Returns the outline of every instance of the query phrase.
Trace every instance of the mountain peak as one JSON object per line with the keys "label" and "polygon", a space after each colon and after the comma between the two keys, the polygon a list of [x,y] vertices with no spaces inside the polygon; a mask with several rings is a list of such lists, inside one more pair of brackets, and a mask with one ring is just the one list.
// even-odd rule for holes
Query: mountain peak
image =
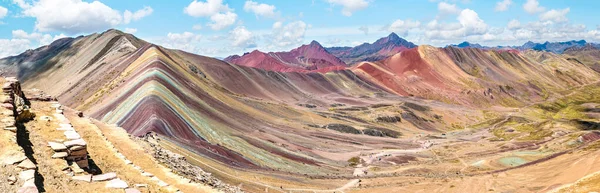
{"label": "mountain peak", "polygon": [[312,42],[308,45],[311,46],[322,47],[322,45],[318,42],[316,40],[312,40],[314,41],[310,41]]}
{"label": "mountain peak", "polygon": [[388,41],[389,40],[399,40],[403,38],[401,38],[394,32],[393,32],[391,33],[387,36]]}

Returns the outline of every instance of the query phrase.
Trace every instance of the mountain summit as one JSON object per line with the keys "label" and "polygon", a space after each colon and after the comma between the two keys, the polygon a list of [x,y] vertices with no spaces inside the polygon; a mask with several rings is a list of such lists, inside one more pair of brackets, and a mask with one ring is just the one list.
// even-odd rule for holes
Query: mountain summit
{"label": "mountain summit", "polygon": [[401,51],[412,48],[416,47],[416,45],[400,37],[395,33],[391,32],[387,37],[381,38],[374,42],[373,44],[365,43],[355,47],[335,47],[327,48],[327,50],[348,64],[352,65],[362,61],[378,61],[393,55]]}

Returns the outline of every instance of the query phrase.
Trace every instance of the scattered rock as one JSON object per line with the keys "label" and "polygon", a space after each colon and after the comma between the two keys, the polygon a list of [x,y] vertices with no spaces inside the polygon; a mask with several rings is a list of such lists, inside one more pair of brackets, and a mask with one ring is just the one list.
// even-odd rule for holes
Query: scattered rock
{"label": "scattered rock", "polygon": [[31,179],[33,179],[35,175],[35,170],[25,170],[19,173],[19,179],[25,181]]}
{"label": "scattered rock", "polygon": [[83,117],[84,116],[82,111],[77,111],[76,113],[78,117]]}
{"label": "scattered rock", "polygon": [[91,182],[92,178],[92,175],[90,174],[86,175],[73,176],[72,179],[75,180],[82,181]]}
{"label": "scattered rock", "polygon": [[125,181],[118,179],[113,179],[109,181],[108,181],[105,187],[107,188],[124,189],[129,187],[127,183]]}
{"label": "scattered rock", "polygon": [[92,178],[92,181],[104,181],[114,179],[118,176],[115,175],[117,174],[112,172],[111,173],[107,173],[98,175],[94,175]]}
{"label": "scattered rock", "polygon": [[125,193],[142,193],[140,191],[134,188],[127,188],[126,190],[125,188]]}
{"label": "scattered rock", "polygon": [[145,172],[144,172],[143,171],[142,176],[151,177],[155,176],[151,173]]}
{"label": "scattered rock", "polygon": [[4,130],[6,130],[16,133],[17,129],[16,127],[12,126],[10,127],[4,127]]}
{"label": "scattered rock", "polygon": [[67,148],[64,144],[53,142],[48,142],[49,146],[55,151],[63,151],[67,150]]}
{"label": "scattered rock", "polygon": [[135,184],[134,186],[139,188],[140,187],[147,188],[148,185],[146,184]]}
{"label": "scattered rock", "polygon": [[17,180],[16,177],[12,176],[9,176],[11,177],[7,177],[9,178],[7,179],[10,185],[11,185],[15,184]]}
{"label": "scattered rock", "polygon": [[23,160],[27,159],[27,157],[23,155],[14,155],[12,156],[11,156],[3,158],[3,161],[4,165],[11,165],[22,162]]}
{"label": "scattered rock", "polygon": [[41,115],[40,120],[45,121],[50,121],[53,119],[51,117],[47,116],[42,116]]}
{"label": "scattered rock", "polygon": [[17,165],[17,167],[28,170],[30,169],[32,170],[37,168],[35,164],[31,161],[28,159],[25,160],[21,162],[21,163]]}
{"label": "scattered rock", "polygon": [[378,122],[394,123],[401,122],[401,118],[398,116],[379,116],[381,117],[377,117],[376,120]]}

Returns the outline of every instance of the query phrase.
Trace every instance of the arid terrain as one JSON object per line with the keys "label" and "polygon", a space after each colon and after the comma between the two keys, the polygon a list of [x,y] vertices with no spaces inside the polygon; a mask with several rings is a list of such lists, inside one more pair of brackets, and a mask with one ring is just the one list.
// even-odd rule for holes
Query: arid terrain
{"label": "arid terrain", "polygon": [[[435,47],[410,43],[393,33],[373,43],[350,47],[325,48],[315,41],[288,52],[253,52],[220,60],[155,45],[118,30],[109,30],[102,33],[56,40],[52,44],[0,60],[5,114],[1,118],[6,125],[0,134],[0,160],[7,160],[0,169],[3,178],[0,187],[11,192],[30,188],[48,192],[178,192],[549,192],[591,192],[600,190],[600,77],[597,60],[600,52],[592,45],[567,48],[560,51],[517,48]],[[27,171],[34,171],[32,177],[19,178]],[[30,159],[32,167],[23,166]]]}

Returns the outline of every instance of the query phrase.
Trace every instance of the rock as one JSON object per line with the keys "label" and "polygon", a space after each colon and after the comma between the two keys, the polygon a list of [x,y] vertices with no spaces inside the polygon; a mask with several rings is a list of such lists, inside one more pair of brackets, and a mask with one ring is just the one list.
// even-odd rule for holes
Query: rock
{"label": "rock", "polygon": [[143,171],[142,176],[151,177],[155,176],[151,173],[145,172],[144,172]]}
{"label": "rock", "polygon": [[38,193],[38,191],[36,187],[34,185],[33,187],[29,186],[24,186],[20,188],[17,191],[17,193]]}
{"label": "rock", "polygon": [[114,179],[117,177],[116,173],[110,172],[112,173],[107,173],[98,175],[94,175],[92,178],[92,181],[96,182],[99,181],[105,181],[109,180]]}
{"label": "rock", "polygon": [[14,109],[14,106],[12,104],[6,103],[2,103],[0,106],[7,109],[12,110]]}
{"label": "rock", "polygon": [[52,158],[56,158],[54,159],[58,158],[61,159],[67,157],[68,155],[68,153],[66,152],[56,152],[58,153],[54,153],[51,157]]}
{"label": "rock", "polygon": [[11,185],[15,184],[17,180],[16,177],[12,176],[11,176],[7,178],[8,181],[10,185]]}
{"label": "rock", "polygon": [[67,139],[70,140],[80,139],[81,137],[77,132],[73,131],[65,131],[64,134]]}
{"label": "rock", "polygon": [[31,161],[28,159],[25,160],[21,162],[21,163],[17,165],[17,167],[28,170],[29,169],[31,169],[32,170],[37,168],[35,164]]}
{"label": "rock", "polygon": [[146,184],[136,184],[133,186],[140,188],[140,187],[147,188],[148,185]]}
{"label": "rock", "polygon": [[56,152],[63,151],[67,150],[67,148],[64,144],[53,142],[48,142],[48,143],[51,148],[52,149]]}
{"label": "rock", "polygon": [[60,123],[62,124],[59,124],[60,127],[65,128],[70,128],[74,127],[70,124]]}
{"label": "rock", "polygon": [[61,114],[63,114],[63,110],[58,109],[54,112]]}
{"label": "rock", "polygon": [[60,127],[56,129],[59,131],[74,131],[74,128],[72,127]]}
{"label": "rock", "polygon": [[76,113],[78,117],[83,117],[84,116],[82,111],[77,111]]}
{"label": "rock", "polygon": [[125,181],[118,179],[113,179],[109,181],[108,181],[105,187],[107,188],[124,189],[129,187],[127,183]]}
{"label": "rock", "polygon": [[12,156],[11,156],[3,158],[3,161],[4,165],[11,165],[22,162],[23,160],[27,159],[27,157],[23,155],[14,155]]}
{"label": "rock", "polygon": [[68,149],[71,151],[76,151],[81,150],[87,148],[85,146],[81,146],[75,145],[77,146],[73,146]]}
{"label": "rock", "polygon": [[72,140],[64,142],[64,144],[66,147],[79,146],[87,146],[87,143],[82,139],[75,139],[77,140]]}
{"label": "rock", "polygon": [[17,129],[16,127],[12,126],[8,127],[4,127],[4,130],[10,131],[16,133]]}
{"label": "rock", "polygon": [[125,193],[142,193],[140,191],[134,188],[127,188],[126,190],[125,188]]}
{"label": "rock", "polygon": [[69,154],[69,156],[82,156],[87,155],[87,150],[83,149],[75,151],[70,151]]}
{"label": "rock", "polygon": [[89,161],[87,159],[87,158],[82,160],[76,161],[76,164],[81,168],[89,168]]}
{"label": "rock", "polygon": [[59,109],[63,106],[61,104],[55,103],[56,104],[52,104],[51,107],[57,109]]}
{"label": "rock", "polygon": [[19,173],[19,179],[25,181],[31,179],[33,179],[35,176],[35,170],[26,170]]}
{"label": "rock", "polygon": [[124,160],[125,164],[129,164],[127,165],[133,164],[130,160],[126,159]]}
{"label": "rock", "polygon": [[51,117],[47,116],[42,116],[41,115],[40,120],[45,121],[50,121],[53,119]]}
{"label": "rock", "polygon": [[89,182],[91,182],[92,178],[92,175],[90,174],[86,175],[73,176],[72,179],[75,180]]}

